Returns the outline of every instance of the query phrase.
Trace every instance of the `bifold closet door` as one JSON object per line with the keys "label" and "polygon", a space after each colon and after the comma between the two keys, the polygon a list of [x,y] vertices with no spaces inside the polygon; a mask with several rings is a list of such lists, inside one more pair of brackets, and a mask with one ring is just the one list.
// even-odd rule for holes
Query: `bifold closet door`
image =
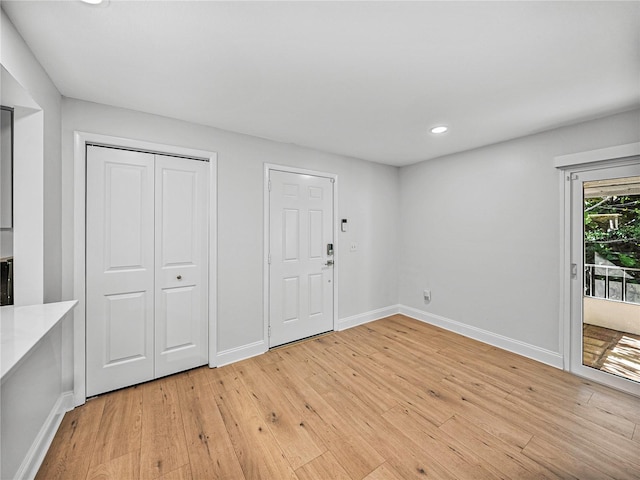
{"label": "bifold closet door", "polygon": [[155,336],[155,377],[160,377],[208,363],[208,273],[208,162],[156,155],[155,172],[156,179],[155,186],[156,205],[155,222],[155,305],[156,309]]}
{"label": "bifold closet door", "polygon": [[86,370],[87,396],[154,379],[154,274],[155,270],[154,247],[154,155],[145,153],[90,146],[87,148],[86,261]]}
{"label": "bifold closet door", "polygon": [[208,359],[208,244],[209,164],[202,161],[101,147],[90,146],[87,150],[87,257],[86,262],[87,356],[87,397],[206,364]]}

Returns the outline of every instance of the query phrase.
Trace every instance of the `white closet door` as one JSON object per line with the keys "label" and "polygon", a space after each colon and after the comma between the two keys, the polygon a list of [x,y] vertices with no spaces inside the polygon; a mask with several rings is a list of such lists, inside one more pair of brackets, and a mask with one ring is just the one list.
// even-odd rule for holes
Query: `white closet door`
{"label": "white closet door", "polygon": [[86,270],[86,300],[87,396],[150,380],[154,377],[154,250],[154,156],[150,154],[91,146],[87,150],[87,182],[86,237],[87,247]]}
{"label": "white closet door", "polygon": [[208,363],[208,246],[209,164],[206,162],[156,155],[155,186],[156,206],[155,261],[156,297],[155,374],[159,377]]}

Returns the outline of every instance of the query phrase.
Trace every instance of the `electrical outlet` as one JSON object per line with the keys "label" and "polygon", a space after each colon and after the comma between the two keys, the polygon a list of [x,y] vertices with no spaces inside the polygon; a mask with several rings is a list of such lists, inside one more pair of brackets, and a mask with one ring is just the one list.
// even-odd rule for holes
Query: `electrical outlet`
{"label": "electrical outlet", "polygon": [[431,300],[431,291],[427,289],[426,288],[423,292],[423,296],[424,300],[425,303],[429,303]]}
{"label": "electrical outlet", "polygon": [[350,247],[350,251],[353,252],[357,251],[358,249],[358,244],[354,242],[351,242]]}

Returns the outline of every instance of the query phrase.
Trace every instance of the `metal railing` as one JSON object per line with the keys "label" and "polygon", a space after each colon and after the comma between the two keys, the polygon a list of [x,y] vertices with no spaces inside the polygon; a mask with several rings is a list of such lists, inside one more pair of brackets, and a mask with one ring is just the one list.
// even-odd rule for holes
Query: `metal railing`
{"label": "metal railing", "polygon": [[630,303],[640,304],[640,269],[605,265],[585,264],[585,296],[600,298]]}

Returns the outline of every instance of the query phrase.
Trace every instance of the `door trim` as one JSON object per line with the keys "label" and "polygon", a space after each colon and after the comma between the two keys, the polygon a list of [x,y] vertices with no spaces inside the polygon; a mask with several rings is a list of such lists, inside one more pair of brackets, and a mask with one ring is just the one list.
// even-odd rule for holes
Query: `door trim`
{"label": "door trim", "polygon": [[74,186],[73,257],[74,261],[73,274],[73,296],[79,302],[73,313],[73,386],[74,406],[79,406],[86,402],[86,282],[86,220],[86,144],[92,144],[151,152],[160,154],[180,156],[208,161],[210,165],[209,189],[209,265],[208,320],[209,366],[214,368],[217,350],[216,338],[217,322],[217,153],[213,152],[106,135],[74,131]]}
{"label": "door trim", "polygon": [[[269,175],[270,171],[279,171],[289,173],[315,176],[329,178],[333,180],[333,217],[334,239],[334,259],[336,267],[340,266],[339,245],[338,200],[338,175],[336,174],[288,166],[266,163],[264,165],[264,172],[263,193],[264,197],[263,230],[264,235],[263,240],[263,322],[264,326],[263,337],[266,352],[269,348],[269,303],[270,281],[268,257],[269,253],[270,223],[270,214]],[[338,308],[338,300],[339,268],[334,267],[333,290],[333,331],[337,330]]]}
{"label": "door trim", "polygon": [[572,322],[571,293],[571,260],[572,256],[571,207],[571,182],[567,180],[568,176],[595,169],[600,169],[606,166],[620,166],[638,162],[636,156],[640,155],[640,142],[566,155],[554,157],[554,165],[559,174],[560,205],[559,218],[561,239],[559,260],[560,290],[559,315],[559,347],[563,362],[563,370],[572,372],[571,357],[571,326]]}

